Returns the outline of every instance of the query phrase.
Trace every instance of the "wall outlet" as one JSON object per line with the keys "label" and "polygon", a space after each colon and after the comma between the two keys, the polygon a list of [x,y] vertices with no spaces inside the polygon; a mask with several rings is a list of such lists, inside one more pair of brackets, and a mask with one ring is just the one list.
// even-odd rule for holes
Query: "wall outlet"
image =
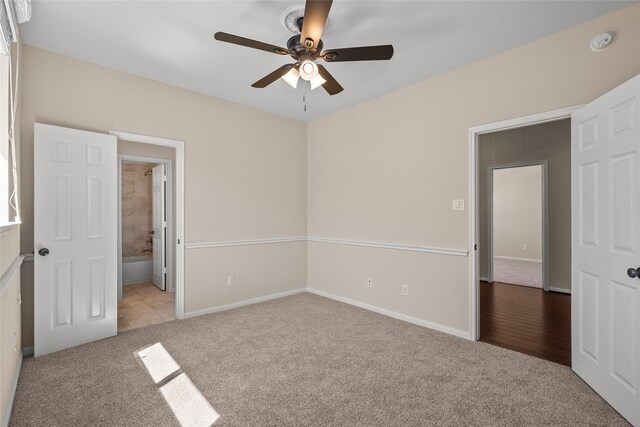
{"label": "wall outlet", "polygon": [[367,281],[367,285],[369,288],[373,287],[373,280],[372,278],[368,278]]}
{"label": "wall outlet", "polygon": [[460,200],[453,200],[452,207],[453,210],[456,211],[464,211],[465,207],[464,206],[464,200],[462,199]]}
{"label": "wall outlet", "polygon": [[235,276],[231,275],[227,277],[227,286],[230,287],[235,286]]}
{"label": "wall outlet", "polygon": [[523,244],[523,250],[526,250],[524,251],[528,250],[528,245],[527,244]]}
{"label": "wall outlet", "polygon": [[403,296],[408,296],[409,294],[409,285],[407,284],[402,284],[401,291]]}

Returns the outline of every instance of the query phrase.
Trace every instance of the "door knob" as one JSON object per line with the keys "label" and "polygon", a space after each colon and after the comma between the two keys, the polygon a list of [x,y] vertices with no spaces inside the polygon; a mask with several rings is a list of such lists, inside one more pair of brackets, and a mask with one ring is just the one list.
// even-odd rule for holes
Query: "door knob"
{"label": "door knob", "polygon": [[638,269],[630,268],[627,271],[628,276],[631,278],[638,278],[640,275],[640,267],[636,268]]}
{"label": "door knob", "polygon": [[43,256],[47,256],[49,253],[49,252],[48,248],[42,248],[38,251],[39,255]]}

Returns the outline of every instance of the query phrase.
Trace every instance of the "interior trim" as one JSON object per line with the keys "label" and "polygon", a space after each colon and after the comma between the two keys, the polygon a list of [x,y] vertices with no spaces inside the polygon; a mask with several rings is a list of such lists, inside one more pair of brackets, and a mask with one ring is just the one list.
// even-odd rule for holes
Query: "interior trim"
{"label": "interior trim", "polygon": [[191,249],[238,246],[250,245],[267,244],[307,241],[334,244],[338,244],[398,250],[458,256],[468,256],[468,249],[454,249],[433,247],[405,245],[390,243],[373,242],[342,239],[316,237],[312,236],[294,236],[292,237],[271,238],[239,240],[217,241],[195,242],[185,243],[185,249]]}
{"label": "interior trim", "polygon": [[16,273],[20,268],[24,260],[25,256],[23,255],[18,255],[14,260],[7,270],[2,275],[0,279],[0,292],[3,292],[7,286],[11,283]]}
{"label": "interior trim", "polygon": [[[472,248],[479,243],[479,218],[477,205],[479,198],[477,181],[478,155],[477,144],[479,135],[487,133],[522,127],[570,118],[572,113],[582,107],[580,105],[506,120],[472,127],[468,131],[468,156],[469,202],[469,247]],[[470,336],[473,341],[479,339],[480,317],[479,279],[479,252],[475,251],[469,258],[469,326]]]}
{"label": "interior trim", "polygon": [[231,303],[221,305],[194,311],[186,312],[184,316],[184,319],[196,317],[203,315],[215,313],[232,309],[245,306],[259,303],[271,300],[293,295],[306,292],[308,288],[299,288],[290,290],[254,298]]}
{"label": "interior trim", "polygon": [[494,255],[493,258],[508,260],[521,261],[525,262],[538,263],[542,263],[542,259],[537,259],[520,257],[504,256],[502,256]]}
{"label": "interior trim", "polygon": [[571,290],[570,289],[555,287],[550,286],[548,290],[551,291],[560,293],[571,294]]}
{"label": "interior trim", "polygon": [[363,241],[341,239],[314,237],[307,237],[307,241],[326,243],[359,246],[377,248],[397,250],[438,254],[467,257],[469,252],[467,249],[456,249],[432,247],[424,246],[404,245],[392,243],[387,243]]}
{"label": "interior trim", "polygon": [[189,242],[184,244],[185,248],[190,249],[221,247],[241,246],[248,245],[282,243],[306,241],[308,237],[302,236],[296,236],[294,237],[271,238],[257,239],[237,240],[219,241],[197,242]]}
{"label": "interior trim", "polygon": [[17,226],[21,225],[21,222],[19,221],[15,221],[17,222],[12,222],[4,223],[0,225],[0,234],[10,230]]}
{"label": "interior trim", "polygon": [[175,249],[175,265],[172,266],[175,272],[175,277],[174,288],[176,296],[176,318],[181,320],[184,316],[185,297],[184,282],[185,270],[184,251],[185,247],[184,243],[185,221],[185,149],[183,141],[119,131],[110,130],[109,134],[114,135],[120,140],[169,147],[175,149],[175,173],[173,177],[175,185],[175,194],[172,194],[173,200],[175,204],[175,236],[176,240],[173,245]]}
{"label": "interior trim", "polygon": [[383,315],[445,333],[465,339],[470,339],[470,334],[467,332],[410,316],[364,303],[348,298],[340,296],[317,289],[308,287],[309,288],[300,288],[250,299],[222,305],[189,312],[185,312],[185,319],[215,313],[232,309],[289,296],[307,292],[323,297],[351,305]]}
{"label": "interior trim", "polygon": [[315,288],[307,288],[307,292],[327,298],[348,304],[377,313],[400,320],[452,335],[469,340],[471,335],[468,332],[449,327],[432,322],[420,319],[389,310],[361,302],[348,298],[329,293]]}

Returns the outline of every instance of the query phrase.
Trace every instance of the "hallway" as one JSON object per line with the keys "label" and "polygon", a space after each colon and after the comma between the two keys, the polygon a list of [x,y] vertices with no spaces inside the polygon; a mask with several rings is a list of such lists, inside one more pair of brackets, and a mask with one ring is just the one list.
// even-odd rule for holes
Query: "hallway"
{"label": "hallway", "polygon": [[492,284],[485,282],[480,282],[480,341],[495,345],[565,365],[571,367],[571,295],[547,291],[539,289],[496,282]]}

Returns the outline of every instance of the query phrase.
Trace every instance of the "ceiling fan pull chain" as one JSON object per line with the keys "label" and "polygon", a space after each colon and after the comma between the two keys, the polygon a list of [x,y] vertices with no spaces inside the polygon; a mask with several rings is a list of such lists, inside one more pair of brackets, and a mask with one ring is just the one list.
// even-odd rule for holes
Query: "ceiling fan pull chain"
{"label": "ceiling fan pull chain", "polygon": [[305,113],[307,110],[307,104],[306,100],[307,94],[307,86],[305,83],[304,87],[303,98],[302,97],[304,109],[303,110]]}

